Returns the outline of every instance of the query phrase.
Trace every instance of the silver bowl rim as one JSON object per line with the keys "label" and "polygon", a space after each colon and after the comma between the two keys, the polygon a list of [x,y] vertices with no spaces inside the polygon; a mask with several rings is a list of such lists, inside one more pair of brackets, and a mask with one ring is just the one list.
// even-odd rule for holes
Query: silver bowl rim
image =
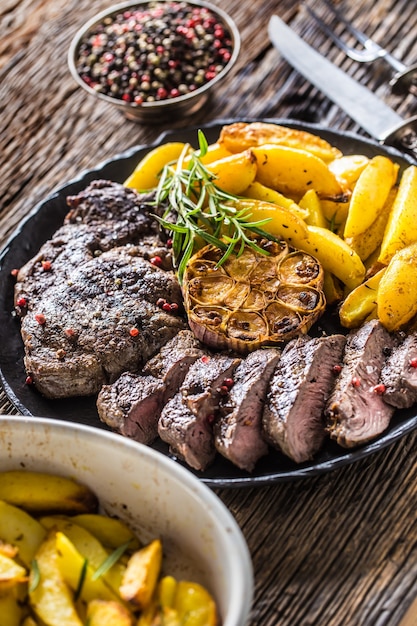
{"label": "silver bowl rim", "polygon": [[[129,0],[110,7],[96,14],[77,30],[71,41],[68,52],[67,61],[70,71],[75,81],[85,90],[92,95],[101,99],[124,110],[126,113],[136,111],[139,117],[142,110],[144,114],[171,108],[177,108],[191,100],[197,99],[208,91],[228,73],[236,62],[240,51],[241,41],[239,30],[230,15],[220,8],[205,0],[183,0],[186,4],[205,7],[217,14],[230,30],[232,36],[233,48],[231,57],[222,70],[214,78],[192,92],[173,98],[144,103],[137,105],[97,92],[84,82],[77,71],[75,61],[76,53],[82,39],[87,32],[106,17],[134,7],[151,4],[152,0]],[[154,0],[162,3],[168,0]]]}

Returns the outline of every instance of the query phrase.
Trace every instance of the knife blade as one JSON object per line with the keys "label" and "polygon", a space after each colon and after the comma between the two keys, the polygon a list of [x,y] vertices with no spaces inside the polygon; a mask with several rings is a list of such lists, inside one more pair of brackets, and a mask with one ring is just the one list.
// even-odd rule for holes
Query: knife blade
{"label": "knife blade", "polygon": [[417,115],[405,120],[367,88],[359,83],[319,53],[294,32],[290,27],[277,16],[273,15],[270,19],[268,27],[268,32],[271,42],[288,62],[301,74],[333,101],[375,139],[382,144],[390,145],[408,153],[417,159]]}

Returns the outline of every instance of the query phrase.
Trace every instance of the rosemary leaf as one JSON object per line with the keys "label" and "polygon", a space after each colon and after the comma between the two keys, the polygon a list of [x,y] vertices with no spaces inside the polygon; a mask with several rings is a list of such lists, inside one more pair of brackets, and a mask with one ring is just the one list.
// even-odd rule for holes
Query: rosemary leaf
{"label": "rosemary leaf", "polygon": [[[271,218],[251,222],[250,204],[244,201],[241,207],[242,199],[220,189],[215,183],[215,176],[200,160],[208,151],[208,142],[202,130],[198,131],[199,151],[192,151],[188,144],[184,147],[175,167],[169,164],[164,167],[156,193],[156,204],[169,203],[162,217],[157,218],[162,226],[173,233],[173,249],[174,265],[177,270],[180,283],[182,282],[186,265],[194,252],[198,238],[224,251],[223,255],[217,265],[221,265],[233,253],[242,254],[246,245],[267,255],[267,251],[260,248],[255,239],[261,237],[274,241],[278,240],[262,229]],[[187,157],[187,167],[183,166]]]}
{"label": "rosemary leaf", "polygon": [[74,602],[77,602],[81,594],[81,593],[84,583],[87,571],[88,563],[88,559],[85,558],[82,566],[79,578],[77,585],[77,587],[74,593]]}
{"label": "rosemary leaf", "polygon": [[29,592],[33,592],[38,586],[40,582],[40,577],[41,579],[38,563],[36,559],[33,559],[31,565],[31,574],[32,574],[29,588]]}
{"label": "rosemary leaf", "polygon": [[121,557],[127,549],[131,542],[131,538],[123,544],[122,544],[111,553],[97,569],[92,576],[92,581],[96,580],[105,574]]}

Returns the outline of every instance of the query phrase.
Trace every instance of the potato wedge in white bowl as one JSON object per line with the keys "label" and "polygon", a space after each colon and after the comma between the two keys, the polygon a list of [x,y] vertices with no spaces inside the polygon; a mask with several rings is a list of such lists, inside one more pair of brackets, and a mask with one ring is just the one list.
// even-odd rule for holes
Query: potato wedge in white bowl
{"label": "potato wedge in white bowl", "polygon": [[[0,416],[0,473],[7,477],[3,491],[3,506],[25,508],[21,492],[26,486],[21,474],[26,471],[31,495],[25,513],[43,526],[47,538],[53,526],[62,546],[67,546],[67,555],[75,565],[79,556],[73,545],[85,543],[85,536],[97,531],[96,537],[103,538],[108,528],[94,522],[94,498],[88,499],[86,509],[76,507],[73,518],[66,508],[61,515],[47,489],[61,490],[65,498],[65,489],[77,500],[77,491],[73,495],[70,486],[45,479],[45,485],[37,490],[35,472],[73,480],[81,485],[80,500],[85,499],[84,487],[98,498],[98,513],[118,521],[113,525],[117,533],[119,521],[122,542],[122,526],[132,531],[138,540],[132,561],[146,562],[146,548],[156,540],[162,543],[162,557],[157,591],[171,597],[174,581],[185,580],[197,585],[198,593],[207,591],[216,604],[217,622],[210,617],[200,623],[205,626],[243,626],[248,622],[253,596],[253,573],[249,551],[242,533],[233,516],[217,496],[190,472],[157,452],[118,435],[86,426],[46,418],[11,416]],[[121,561],[99,568],[99,575],[92,570],[94,558],[99,558],[97,548],[81,560],[82,588],[73,590],[69,579],[69,598],[74,604],[78,619],[84,620],[89,590],[113,584],[118,575],[117,569],[129,570],[128,554],[121,554]],[[44,548],[35,552],[28,582],[29,592],[36,601],[42,596],[39,571],[48,548],[45,541]],[[152,625],[151,609],[138,610],[134,603],[123,600],[120,604],[132,612],[131,624]],[[91,610],[104,610],[103,602],[114,600],[112,592],[94,601]],[[107,548],[110,561],[115,555],[114,545]],[[1,537],[3,546],[9,544],[8,537]],[[142,559],[139,550],[138,545],[145,548]],[[58,562],[62,557],[62,550],[58,550]],[[84,609],[80,609],[85,591]],[[88,615],[89,622],[97,623]],[[6,486],[11,486],[8,496]]]}

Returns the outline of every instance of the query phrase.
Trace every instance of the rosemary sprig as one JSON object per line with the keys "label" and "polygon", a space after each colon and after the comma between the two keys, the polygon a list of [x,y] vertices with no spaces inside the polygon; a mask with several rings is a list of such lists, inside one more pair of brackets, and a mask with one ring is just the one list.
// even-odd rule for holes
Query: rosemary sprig
{"label": "rosemary sprig", "polygon": [[[162,216],[158,218],[161,225],[172,233],[174,262],[181,284],[187,263],[201,240],[206,243],[214,245],[224,252],[218,263],[220,267],[232,253],[241,255],[246,245],[265,255],[269,253],[256,244],[256,236],[276,241],[275,237],[260,228],[269,222],[270,218],[258,221],[250,221],[251,213],[249,207],[239,210],[239,198],[222,190],[216,185],[213,173],[200,160],[207,152],[208,144],[203,132],[198,131],[199,152],[190,151],[190,146],[186,144],[176,165],[168,164],[163,168],[156,194],[156,205],[167,203],[167,208]],[[187,157],[189,161],[188,166],[183,163]]]}

